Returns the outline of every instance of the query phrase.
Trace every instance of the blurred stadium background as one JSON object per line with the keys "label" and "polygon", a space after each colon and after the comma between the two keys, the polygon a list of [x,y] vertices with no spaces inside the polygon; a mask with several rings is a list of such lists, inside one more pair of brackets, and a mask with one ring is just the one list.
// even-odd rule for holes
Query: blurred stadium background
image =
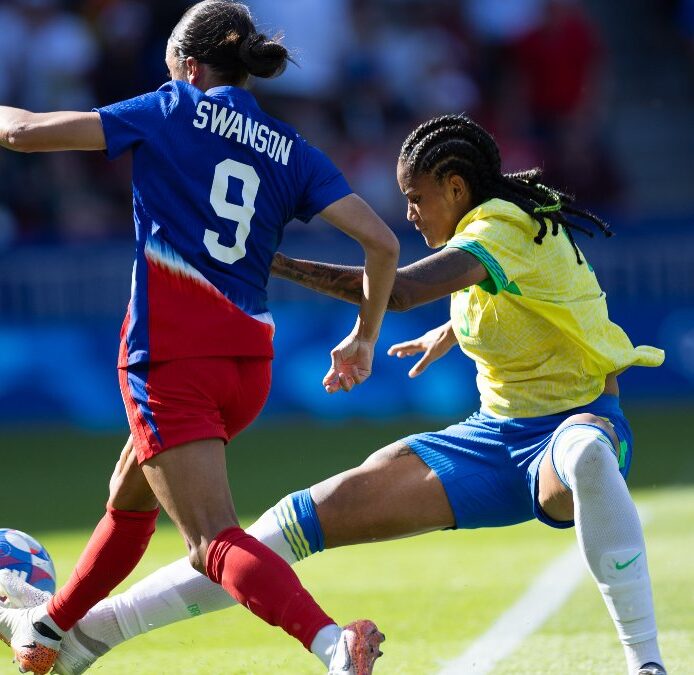
{"label": "blurred stadium background", "polygon": [[[508,171],[542,165],[548,182],[567,189],[610,222],[618,237],[580,241],[607,292],[611,314],[636,343],[654,344],[667,350],[666,364],[657,370],[634,369],[620,378],[624,404],[635,428],[637,447],[632,482],[648,499],[677,483],[693,502],[694,450],[690,428],[694,392],[694,0],[246,0],[263,30],[282,33],[297,62],[280,79],[254,87],[263,108],[288,121],[335,160],[353,185],[391,225],[401,239],[404,263],[428,253],[405,219],[405,206],[394,179],[395,158],[403,138],[418,122],[444,112],[466,110],[496,134]],[[28,530],[58,546],[64,531],[92,527],[103,508],[108,474],[127,433],[114,369],[119,328],[128,296],[133,245],[128,159],[111,163],[94,154],[20,155],[0,151],[0,448],[3,478],[0,525]],[[446,302],[386,319],[372,379],[351,395],[327,397],[320,384],[330,349],[353,321],[353,309],[274,280],[270,296],[277,325],[277,355],[271,399],[262,417],[231,449],[231,478],[239,511],[249,519],[287,492],[356,463],[374,449],[411,431],[437,427],[466,415],[477,403],[473,368],[454,353],[414,383],[407,379],[408,364],[385,357],[388,344],[420,334],[447,316]],[[130,0],[0,0],[0,103],[36,110],[87,109],[154,89],[166,79],[163,55],[167,36],[187,2]],[[319,220],[289,225],[281,250],[297,257],[357,262],[359,250]],[[64,578],[85,536],[83,532],[58,560]]]}

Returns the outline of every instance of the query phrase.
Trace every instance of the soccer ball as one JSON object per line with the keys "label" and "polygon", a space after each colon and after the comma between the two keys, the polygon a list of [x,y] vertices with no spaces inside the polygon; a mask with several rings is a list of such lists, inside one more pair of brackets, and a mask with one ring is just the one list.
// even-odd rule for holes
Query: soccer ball
{"label": "soccer ball", "polygon": [[56,576],[53,561],[44,547],[34,538],[21,531],[7,528],[0,528],[0,569],[7,569],[19,576],[28,583],[41,590],[54,593],[56,588]]}

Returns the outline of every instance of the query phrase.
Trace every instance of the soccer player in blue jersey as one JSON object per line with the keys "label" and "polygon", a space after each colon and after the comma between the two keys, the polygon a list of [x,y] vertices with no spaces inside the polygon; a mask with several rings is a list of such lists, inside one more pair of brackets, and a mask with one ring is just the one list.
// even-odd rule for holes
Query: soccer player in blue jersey
{"label": "soccer player in blue jersey", "polygon": [[245,87],[250,76],[271,77],[284,71],[289,54],[282,44],[257,32],[246,5],[224,0],[207,0],[191,6],[174,29],[167,44],[166,61],[172,80],[157,91],[89,113],[65,112],[40,114],[0,107],[0,145],[17,151],[105,150],[110,158],[132,150],[136,251],[131,298],[123,329],[117,369],[136,452],[124,455],[113,479],[107,509],[66,585],[46,604],[29,611],[1,610],[0,634],[11,644],[21,669],[45,674],[53,665],[66,631],[131,572],[147,548],[161,504],[184,536],[192,565],[271,625],[279,625],[336,672],[370,673],[383,637],[371,621],[357,621],[342,630],[313,600],[284,560],[239,527],[226,477],[224,445],[258,416],[269,391],[273,325],[266,301],[266,286],[273,257],[282,239],[285,224],[295,217],[307,221],[317,214],[362,244],[366,258],[362,300],[354,329],[332,352],[332,364],[323,382],[328,391],[348,390],[370,376],[373,354],[397,266],[398,242],[390,230],[352,190],[330,160],[287,125],[265,114]]}
{"label": "soccer player in blue jersey", "polygon": [[[408,203],[408,217],[432,248],[443,249],[398,271],[389,308],[404,310],[451,294],[451,320],[420,337],[390,347],[391,356],[423,355],[409,373],[414,378],[457,345],[477,364],[481,409],[466,420],[439,431],[412,435],[375,452],[361,465],[283,499],[248,529],[290,563],[327,548],[388,539],[441,529],[507,526],[535,518],[557,529],[575,526],[578,544],[603,597],[625,652],[628,675],[665,675],[658,640],[642,526],[625,482],[632,456],[632,435],[619,403],[618,373],[631,366],[658,366],[664,352],[649,346],[634,347],[624,332],[609,319],[605,299],[593,271],[574,241],[572,231],[590,222],[605,230],[603,222],[572,204],[569,196],[540,184],[540,171],[502,174],[500,153],[492,137],[466,115],[448,115],[420,125],[405,141],[398,161],[398,181]],[[66,638],[57,664],[60,675],[80,675],[108,649],[140,633],[189,617],[228,607],[231,599],[183,559],[156,572],[123,593],[97,605]],[[359,303],[364,269],[293,260],[277,254],[272,270],[275,274],[344,300]],[[20,604],[34,604],[31,590],[14,580],[10,595]]]}

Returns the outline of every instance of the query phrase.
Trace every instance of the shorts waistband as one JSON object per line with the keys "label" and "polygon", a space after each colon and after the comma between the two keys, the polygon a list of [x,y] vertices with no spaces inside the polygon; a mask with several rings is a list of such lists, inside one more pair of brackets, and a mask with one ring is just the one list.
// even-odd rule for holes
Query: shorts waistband
{"label": "shorts waistband", "polygon": [[608,417],[612,415],[621,415],[622,413],[618,395],[603,393],[596,399],[588,404],[556,413],[534,417],[522,418],[507,417],[493,412],[484,407],[480,407],[479,414],[490,419],[496,420],[500,422],[509,422],[511,421],[520,422],[527,420],[552,419],[558,416],[564,418],[571,415],[587,412]]}

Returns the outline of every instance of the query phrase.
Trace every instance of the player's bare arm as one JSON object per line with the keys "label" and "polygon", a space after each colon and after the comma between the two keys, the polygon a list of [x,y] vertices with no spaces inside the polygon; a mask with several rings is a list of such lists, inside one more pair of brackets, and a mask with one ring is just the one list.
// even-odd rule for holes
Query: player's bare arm
{"label": "player's bare arm", "polygon": [[[463,250],[451,248],[445,249],[397,270],[394,286],[388,302],[388,310],[403,311],[447,296],[454,292],[481,282],[488,277],[487,270],[475,257]],[[294,282],[321,293],[349,302],[357,304],[361,301],[363,268],[295,259],[276,253],[272,267],[272,275]]]}
{"label": "player's bare arm", "polygon": [[355,304],[360,304],[363,293],[363,276],[364,268],[359,266],[348,266],[295,259],[278,252],[274,255],[271,271],[272,275],[298,284],[326,295]]}
{"label": "player's bare arm", "polygon": [[17,152],[42,152],[76,150],[103,150],[107,147],[99,114],[95,112],[79,112],[67,111],[44,113],[34,113],[21,109],[4,106],[0,106],[0,146]]}
{"label": "player's bare arm", "polygon": [[373,341],[377,338],[390,295],[396,272],[399,253],[399,243],[391,230],[359,196],[351,194],[335,202],[322,211],[320,215],[330,223],[358,242],[364,250],[365,260],[361,282],[363,294],[358,301],[361,306],[358,325],[358,332],[361,337]]}
{"label": "player's bare arm", "polygon": [[349,391],[356,384],[362,383],[371,373],[374,344],[378,336],[393,285],[399,252],[399,243],[390,229],[361,198],[354,194],[349,194],[331,204],[320,213],[323,218],[359,243],[364,250],[365,264],[359,279],[360,291],[357,302],[360,306],[358,317],[354,328],[348,336],[331,351],[331,366],[323,381],[327,393],[334,393],[340,390]]}

